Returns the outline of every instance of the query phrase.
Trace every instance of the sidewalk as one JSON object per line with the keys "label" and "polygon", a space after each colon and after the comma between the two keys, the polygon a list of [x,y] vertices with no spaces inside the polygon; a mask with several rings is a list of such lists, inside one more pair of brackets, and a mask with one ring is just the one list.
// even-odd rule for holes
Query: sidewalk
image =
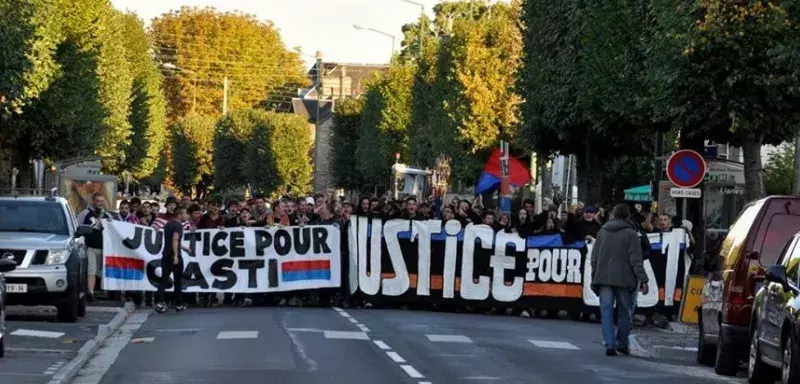
{"label": "sidewalk", "polygon": [[654,327],[645,327],[635,328],[632,332],[631,336],[638,344],[640,353],[648,357],[653,358],[666,363],[687,365],[696,363],[697,339],[698,331],[697,326],[684,324],[676,322],[671,322],[666,330]]}

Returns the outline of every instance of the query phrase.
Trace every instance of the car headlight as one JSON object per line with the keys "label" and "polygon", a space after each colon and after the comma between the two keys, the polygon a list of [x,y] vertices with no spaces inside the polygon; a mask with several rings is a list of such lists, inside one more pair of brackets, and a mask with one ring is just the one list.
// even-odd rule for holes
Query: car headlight
{"label": "car headlight", "polygon": [[44,263],[49,265],[56,264],[64,264],[67,260],[69,256],[69,252],[64,249],[57,250],[49,250],[48,255]]}

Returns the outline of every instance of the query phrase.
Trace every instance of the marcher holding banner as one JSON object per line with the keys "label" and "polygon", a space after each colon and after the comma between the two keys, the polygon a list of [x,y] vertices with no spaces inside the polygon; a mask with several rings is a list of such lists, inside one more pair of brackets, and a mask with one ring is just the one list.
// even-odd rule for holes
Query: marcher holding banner
{"label": "marcher holding banner", "polygon": [[[186,207],[177,207],[174,214],[165,225],[163,229],[164,237],[164,243],[161,261],[161,282],[158,286],[156,311],[160,313],[166,312],[168,308],[165,299],[164,294],[167,287],[171,285],[174,287],[176,311],[181,311],[185,309],[183,302],[183,285],[182,281],[184,265],[184,261],[181,251],[184,247],[181,244],[183,237],[183,222],[188,221]],[[174,282],[169,281],[172,274]]]}
{"label": "marcher holding banner", "polygon": [[[594,254],[592,260],[592,288],[600,298],[601,319],[606,355],[612,356],[619,352],[629,356],[628,338],[630,329],[633,292],[638,288],[644,294],[648,293],[648,278],[643,265],[641,245],[637,231],[628,221],[630,214],[628,206],[621,204],[614,207],[613,218],[600,229],[594,247]],[[615,304],[618,312],[618,324],[615,337],[613,317]]]}

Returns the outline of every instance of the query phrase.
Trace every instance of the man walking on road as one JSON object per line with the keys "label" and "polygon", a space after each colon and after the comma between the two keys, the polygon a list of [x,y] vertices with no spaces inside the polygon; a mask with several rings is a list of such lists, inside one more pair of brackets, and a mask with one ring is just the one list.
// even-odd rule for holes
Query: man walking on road
{"label": "man walking on road", "polygon": [[[620,204],[615,206],[612,214],[613,218],[600,229],[593,247],[591,263],[592,267],[592,290],[599,296],[603,337],[607,356],[614,356],[618,352],[626,355],[630,354],[628,339],[630,330],[633,294],[638,288],[643,295],[648,293],[648,279],[643,266],[642,251],[637,231],[629,221],[630,211],[628,205]],[[615,302],[618,310],[618,322],[615,339],[614,314]]]}
{"label": "man walking on road", "polygon": [[185,309],[183,302],[182,291],[182,278],[184,266],[184,261],[180,250],[185,249],[181,244],[184,230],[183,222],[188,220],[186,207],[175,207],[175,214],[169,217],[169,221],[165,225],[163,229],[164,237],[164,243],[161,262],[161,282],[158,286],[156,311],[160,313],[166,312],[168,307],[165,301],[165,291],[170,282],[170,275],[172,275],[174,282],[174,298],[177,310],[181,311]]}

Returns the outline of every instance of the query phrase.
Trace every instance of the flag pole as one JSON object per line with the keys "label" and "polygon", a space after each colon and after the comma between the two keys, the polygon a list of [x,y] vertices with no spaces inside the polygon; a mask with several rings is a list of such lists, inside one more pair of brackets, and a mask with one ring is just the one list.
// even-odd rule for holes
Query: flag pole
{"label": "flag pole", "polygon": [[501,154],[500,158],[501,170],[500,199],[500,211],[503,213],[510,214],[511,208],[511,199],[509,177],[509,143],[504,140],[500,140],[500,146]]}

